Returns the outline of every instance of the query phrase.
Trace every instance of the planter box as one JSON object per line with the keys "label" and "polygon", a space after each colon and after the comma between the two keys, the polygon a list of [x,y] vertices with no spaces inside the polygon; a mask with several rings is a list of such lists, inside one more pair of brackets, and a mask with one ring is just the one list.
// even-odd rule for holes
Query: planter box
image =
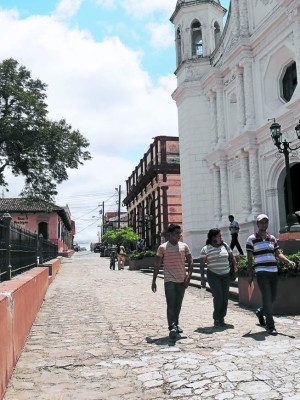
{"label": "planter box", "polygon": [[[273,314],[278,315],[300,315],[300,303],[299,299],[300,287],[300,277],[289,277],[279,276],[278,283],[278,287],[277,298],[273,305]],[[238,277],[239,300],[239,304],[255,308],[262,306],[262,297],[256,280],[254,277],[253,284],[250,290],[247,277]]]}
{"label": "planter box", "polygon": [[129,270],[138,270],[151,267],[154,267],[155,263],[155,257],[144,257],[143,259],[133,260],[129,259]]}

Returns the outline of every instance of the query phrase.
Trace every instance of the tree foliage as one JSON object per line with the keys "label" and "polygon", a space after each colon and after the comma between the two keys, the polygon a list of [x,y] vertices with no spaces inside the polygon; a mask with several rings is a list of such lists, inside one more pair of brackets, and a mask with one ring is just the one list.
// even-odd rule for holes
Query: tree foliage
{"label": "tree foliage", "polygon": [[137,240],[138,240],[139,236],[130,228],[121,228],[115,231],[110,231],[108,230],[103,234],[102,239],[102,243],[105,245],[118,245],[123,243],[126,248],[131,249],[135,249]]}
{"label": "tree foliage", "polygon": [[67,168],[75,169],[86,160],[92,157],[86,149],[90,143],[84,138],[78,130],[72,130],[71,126],[63,118],[59,121],[52,121],[47,118],[46,90],[47,86],[38,79],[32,79],[30,71],[13,59],[6,59],[0,65],[0,185],[7,188],[8,184],[5,180],[4,172],[6,168],[10,168],[14,176],[25,176],[25,186],[22,192],[22,196],[51,200],[57,194],[56,185],[68,179]]}

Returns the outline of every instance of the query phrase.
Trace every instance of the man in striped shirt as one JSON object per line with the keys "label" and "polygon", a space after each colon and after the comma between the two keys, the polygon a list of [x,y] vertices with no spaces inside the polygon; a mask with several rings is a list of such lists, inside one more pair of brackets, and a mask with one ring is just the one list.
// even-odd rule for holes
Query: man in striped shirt
{"label": "man in striped shirt", "polygon": [[295,268],[295,263],[287,259],[279,250],[279,246],[274,236],[269,234],[267,231],[269,220],[268,216],[264,214],[257,215],[257,221],[258,231],[250,236],[247,240],[246,246],[248,265],[248,277],[249,285],[251,285],[253,280],[253,274],[255,270],[258,285],[262,295],[263,306],[256,310],[256,316],[258,317],[260,325],[265,326],[269,334],[275,335],[277,334],[272,313],[272,305],[276,298],[278,277],[277,258]]}
{"label": "man in striped shirt", "polygon": [[[167,316],[170,339],[175,340],[178,333],[182,333],[182,330],[179,325],[179,317],[185,290],[189,284],[193,267],[193,260],[188,245],[180,241],[181,234],[182,234],[180,226],[172,223],[168,228],[169,240],[158,247],[156,257],[152,285],[152,290],[155,294],[157,290],[156,280],[160,267],[163,261],[164,275],[164,286],[167,305]],[[188,266],[188,272],[186,275],[185,260],[187,260]]]}

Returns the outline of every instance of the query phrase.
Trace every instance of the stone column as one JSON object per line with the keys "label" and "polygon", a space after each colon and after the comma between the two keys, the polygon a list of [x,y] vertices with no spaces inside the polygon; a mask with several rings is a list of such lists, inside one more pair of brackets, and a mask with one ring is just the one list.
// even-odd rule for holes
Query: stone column
{"label": "stone column", "polygon": [[244,96],[245,102],[246,122],[247,128],[249,129],[253,128],[255,120],[254,96],[253,86],[252,65],[252,59],[248,58],[250,59],[244,59],[241,63],[240,65],[244,67]]}
{"label": "stone column", "polygon": [[219,165],[220,169],[221,191],[221,210],[222,222],[226,223],[228,218],[229,208],[229,198],[228,185],[228,181],[227,162],[224,160],[222,160]]}
{"label": "stone column", "polygon": [[297,80],[298,84],[296,90],[299,94],[300,92],[300,67],[299,69],[300,63],[300,45],[299,47],[300,39],[300,5],[293,10],[294,18],[294,48],[296,57],[297,75]]}
{"label": "stone column", "polygon": [[231,14],[232,30],[233,40],[236,41],[237,41],[240,35],[240,29],[239,10],[239,1],[237,0],[232,0],[231,3],[232,4],[231,9]]}
{"label": "stone column", "polygon": [[226,143],[225,142],[225,131],[224,114],[223,93],[223,87],[218,86],[216,89],[216,96],[217,116],[217,122],[218,140],[218,144]]}
{"label": "stone column", "polygon": [[249,24],[248,17],[247,0],[240,0],[239,3],[239,7],[240,27],[240,36],[243,37],[248,37],[249,35]]}
{"label": "stone column", "polygon": [[248,153],[242,151],[240,155],[241,171],[242,194],[241,198],[242,200],[242,210],[245,217],[248,217],[251,212],[251,192],[250,183],[249,162],[249,158]]}
{"label": "stone column", "polygon": [[216,93],[212,91],[211,90],[208,94],[209,101],[210,105],[210,121],[212,138],[212,142],[214,146],[217,144],[218,140],[217,121],[217,112],[216,97]]}
{"label": "stone column", "polygon": [[241,130],[245,125],[245,101],[244,86],[243,75],[243,71],[240,67],[236,67],[235,70],[236,80],[237,94],[237,98],[238,118],[239,130]]}
{"label": "stone column", "polygon": [[221,219],[221,186],[220,171],[219,167],[215,166],[213,168],[214,189],[213,195],[214,201],[214,213],[215,223],[217,224]]}
{"label": "stone column", "polygon": [[256,215],[262,212],[261,208],[262,206],[261,200],[260,183],[259,171],[258,158],[258,154],[257,147],[252,147],[248,149],[249,155],[249,159],[250,181],[251,199],[252,215]]}

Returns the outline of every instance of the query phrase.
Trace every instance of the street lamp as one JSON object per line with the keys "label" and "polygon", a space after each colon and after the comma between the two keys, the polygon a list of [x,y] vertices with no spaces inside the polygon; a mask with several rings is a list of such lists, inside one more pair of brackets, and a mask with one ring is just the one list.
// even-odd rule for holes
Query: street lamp
{"label": "street lamp", "polygon": [[[300,148],[300,145],[292,147],[290,146],[291,142],[286,141],[286,139],[282,140],[282,135],[281,128],[280,124],[278,124],[275,119],[268,119],[273,121],[270,127],[271,136],[275,146],[277,147],[279,153],[283,153],[285,158],[286,172],[287,193],[288,203],[287,229],[289,232],[292,225],[299,225],[297,217],[293,212],[293,203],[292,194],[291,179],[289,159],[289,154],[296,150]],[[300,119],[297,125],[296,124],[295,130],[297,137],[300,141]],[[298,230],[297,228],[292,230]]]}

